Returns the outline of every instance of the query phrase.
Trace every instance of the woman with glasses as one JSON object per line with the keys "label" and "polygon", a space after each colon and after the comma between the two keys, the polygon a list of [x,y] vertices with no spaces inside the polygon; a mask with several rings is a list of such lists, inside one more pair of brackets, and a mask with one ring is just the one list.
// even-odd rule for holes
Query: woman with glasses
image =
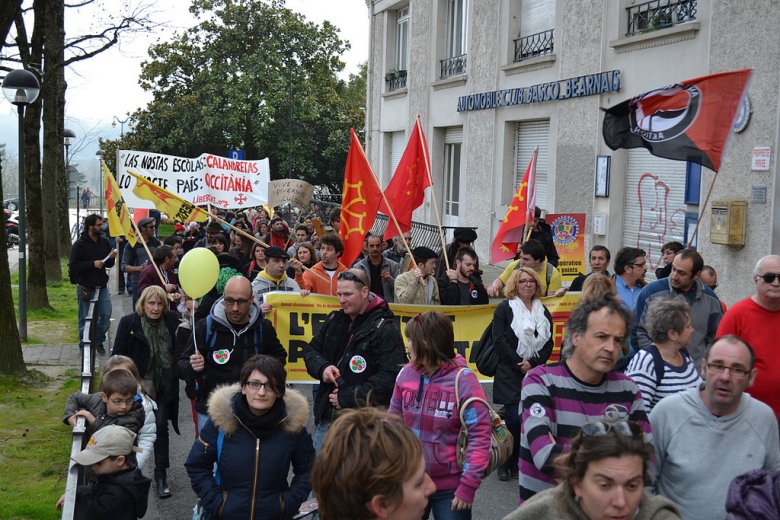
{"label": "woman with glasses", "polygon": [[[247,360],[242,366],[238,383],[215,390],[209,399],[208,412],[209,418],[192,447],[185,465],[193,488],[210,518],[233,519],[264,519],[269,518],[292,519],[311,491],[310,476],[315,457],[311,436],[305,428],[309,418],[309,404],[305,397],[297,391],[286,388],[286,371],[278,359],[263,355],[255,355]],[[288,481],[290,467],[294,471],[292,480]]]}
{"label": "woman with glasses", "polygon": [[[466,360],[455,352],[453,322],[441,312],[425,312],[416,316],[407,323],[405,331],[410,362],[402,368],[396,379],[388,413],[402,416],[404,422],[420,439],[425,454],[426,470],[436,485],[436,492],[429,497],[429,505],[423,518],[427,519],[432,511],[434,520],[449,519],[470,519],[473,500],[489,462],[489,451],[491,444],[491,419],[485,400],[485,395],[475,374],[467,366]],[[466,406],[464,415],[468,436],[468,444],[462,470],[457,463],[457,441],[461,426],[461,407],[466,400],[473,397],[480,399]]]}
{"label": "woman with glasses", "polygon": [[589,520],[623,519],[628,520],[679,520],[681,516],[675,504],[662,496],[646,495],[644,487],[650,483],[650,462],[653,446],[646,442],[642,431],[638,424],[627,420],[628,412],[623,406],[611,405],[606,408],[606,416],[599,420],[583,424],[581,430],[573,440],[570,451],[556,460],[560,478],[560,485],[537,494],[503,520],[534,520],[538,519]]}
{"label": "woman with glasses", "polygon": [[517,476],[521,427],[519,412],[522,384],[525,375],[531,368],[546,363],[552,351],[552,316],[541,302],[541,283],[538,275],[533,269],[522,267],[514,271],[508,280],[505,289],[506,300],[500,303],[495,310],[492,327],[492,333],[495,351],[499,359],[493,386],[493,399],[495,403],[504,405],[506,410],[506,424],[514,439],[514,448],[511,456],[505,465],[498,469],[499,480],[505,481]]}
{"label": "woman with glasses", "polygon": [[658,402],[665,397],[684,390],[698,386],[702,381],[687,350],[693,331],[691,320],[691,310],[683,296],[672,298],[657,298],[651,301],[644,314],[645,327],[653,343],[638,351],[629,362],[626,374],[634,380],[640,388],[645,405],[645,409],[648,415]]}
{"label": "woman with glasses", "polygon": [[156,402],[155,419],[157,437],[154,444],[155,474],[156,491],[159,498],[169,498],[172,493],[167,481],[167,470],[169,466],[169,443],[168,420],[172,421],[174,429],[179,434],[178,423],[178,382],[176,368],[175,336],[179,321],[175,313],[169,310],[169,301],[165,290],[161,287],[154,285],[143,290],[136,304],[134,312],[121,318],[117,328],[112,354],[128,356],[138,368],[144,392]]}

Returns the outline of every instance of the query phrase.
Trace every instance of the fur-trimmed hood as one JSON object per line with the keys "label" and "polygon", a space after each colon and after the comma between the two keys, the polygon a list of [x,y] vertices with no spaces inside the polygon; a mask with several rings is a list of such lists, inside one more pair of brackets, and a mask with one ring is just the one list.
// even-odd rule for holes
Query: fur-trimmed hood
{"label": "fur-trimmed hood", "polygon": [[[239,426],[239,422],[235,415],[233,400],[240,392],[240,385],[237,383],[232,385],[220,387],[213,391],[208,400],[208,413],[213,422],[228,435],[234,434]],[[286,409],[286,416],[282,423],[281,427],[286,431],[293,434],[298,433],[304,429],[309,419],[309,404],[306,398],[300,392],[288,388],[285,392],[284,401]]]}

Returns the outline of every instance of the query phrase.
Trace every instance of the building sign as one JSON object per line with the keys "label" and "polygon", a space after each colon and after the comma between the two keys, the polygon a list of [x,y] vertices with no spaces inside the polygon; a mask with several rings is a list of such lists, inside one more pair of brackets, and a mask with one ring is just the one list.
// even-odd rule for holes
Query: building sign
{"label": "building sign", "polygon": [[752,149],[751,166],[751,170],[761,172],[770,170],[771,152],[771,147],[755,147]]}
{"label": "building sign", "polygon": [[556,81],[537,84],[533,86],[499,90],[463,96],[458,99],[457,112],[493,109],[505,106],[524,105],[543,102],[588,96],[620,91],[621,79],[619,69]]}

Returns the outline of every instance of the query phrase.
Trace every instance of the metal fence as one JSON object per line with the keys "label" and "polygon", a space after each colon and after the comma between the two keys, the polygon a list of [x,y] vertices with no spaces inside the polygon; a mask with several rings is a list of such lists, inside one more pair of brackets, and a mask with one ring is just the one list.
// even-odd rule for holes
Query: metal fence
{"label": "metal fence", "polygon": [[550,29],[539,33],[517,38],[514,41],[515,46],[514,57],[514,61],[517,62],[530,58],[551,54],[554,52],[554,29]]}
{"label": "metal fence", "polygon": [[[412,221],[412,237],[410,245],[412,248],[421,246],[428,247],[440,255],[442,247],[438,226],[414,221]],[[388,217],[382,214],[377,214],[375,222],[370,231],[374,235],[384,235],[386,229],[389,221]],[[445,237],[445,242],[449,243],[453,239],[447,235],[449,230],[454,230],[456,226],[442,226]],[[476,226],[469,229],[477,230]]]}
{"label": "metal fence", "polygon": [[653,0],[626,8],[628,20],[626,36],[631,36],[639,33],[643,33],[670,27],[678,24],[695,20],[697,13],[697,0]]}

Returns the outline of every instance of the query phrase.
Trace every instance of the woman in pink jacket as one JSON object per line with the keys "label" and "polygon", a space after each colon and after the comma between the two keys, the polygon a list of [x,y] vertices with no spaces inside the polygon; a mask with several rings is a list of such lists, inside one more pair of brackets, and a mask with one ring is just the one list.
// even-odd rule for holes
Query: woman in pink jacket
{"label": "woman in pink jacket", "polygon": [[[411,361],[399,371],[389,409],[390,413],[401,415],[405,424],[417,435],[423,446],[427,472],[436,484],[437,491],[429,497],[429,505],[423,518],[427,519],[432,511],[435,520],[452,519],[471,519],[471,509],[475,494],[488,465],[491,440],[491,419],[487,408],[482,402],[473,402],[465,408],[464,418],[469,440],[463,471],[459,467],[456,457],[456,445],[461,426],[459,415],[460,405],[471,397],[486,398],[476,376],[467,366],[465,359],[454,351],[454,334],[451,320],[439,312],[426,312],[416,316],[407,323],[405,333],[409,341],[407,345]],[[458,402],[456,402],[456,378],[458,385]]]}

